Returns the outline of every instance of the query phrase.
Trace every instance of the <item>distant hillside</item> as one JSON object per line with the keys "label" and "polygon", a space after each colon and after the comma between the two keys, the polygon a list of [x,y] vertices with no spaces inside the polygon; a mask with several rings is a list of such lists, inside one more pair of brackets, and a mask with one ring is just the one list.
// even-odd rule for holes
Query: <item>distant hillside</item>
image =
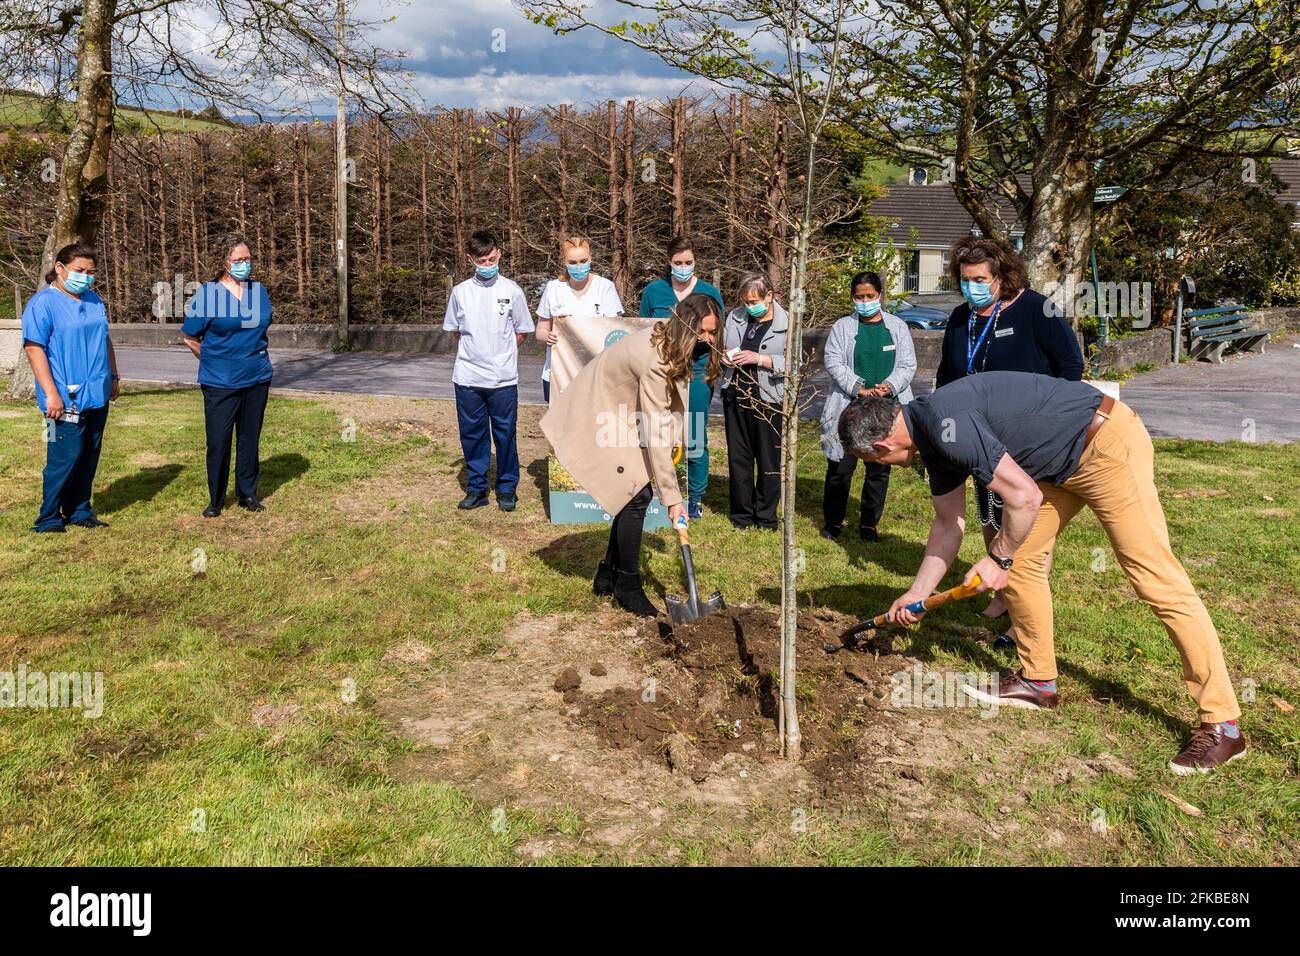
{"label": "distant hillside", "polygon": [[[63,102],[52,111],[48,103],[36,95],[24,91],[0,90],[0,129],[13,127],[43,131],[67,131],[75,119],[73,103]],[[150,132],[157,128],[167,132],[190,132],[227,129],[237,125],[223,119],[199,118],[181,111],[149,110],[118,105],[115,121],[119,131],[137,131]]]}

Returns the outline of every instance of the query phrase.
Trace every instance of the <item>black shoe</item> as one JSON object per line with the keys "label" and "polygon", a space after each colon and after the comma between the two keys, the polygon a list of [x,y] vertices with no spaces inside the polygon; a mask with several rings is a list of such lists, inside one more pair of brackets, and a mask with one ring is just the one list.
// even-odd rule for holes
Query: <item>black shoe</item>
{"label": "black shoe", "polygon": [[864,542],[878,542],[879,538],[878,531],[874,528],[860,528],[859,533],[860,540]]}
{"label": "black shoe", "polygon": [[66,528],[62,525],[46,528],[33,527],[29,530],[34,533],[66,533]]}
{"label": "black shoe", "polygon": [[830,529],[832,528],[824,527],[819,531],[822,538],[834,541],[838,541],[842,532],[842,528]]}
{"label": "black shoe", "polygon": [[660,612],[649,600],[644,591],[640,574],[618,571],[613,590],[614,600],[623,608],[633,614],[643,617],[656,617]]}
{"label": "black shoe", "polygon": [[1000,651],[1010,651],[1016,649],[1016,642],[1009,634],[1009,632],[1004,632],[997,635],[993,643],[993,649]]}
{"label": "black shoe", "polygon": [[462,510],[468,510],[486,506],[489,502],[489,497],[487,492],[472,493],[472,492],[467,494],[459,503],[457,507]]}
{"label": "black shoe", "polygon": [[498,506],[501,511],[508,512],[512,512],[516,509],[517,503],[517,496],[513,494],[504,495],[498,494]]}
{"label": "black shoe", "polygon": [[206,518],[215,518],[220,516],[222,509],[220,506],[211,504],[202,511],[202,516]]}
{"label": "black shoe", "polygon": [[598,596],[606,596],[614,593],[615,572],[611,564],[605,560],[600,560],[593,582],[593,593]]}
{"label": "black shoe", "polygon": [[108,523],[101,520],[94,516],[91,516],[83,520],[71,523],[83,528],[91,529],[104,528],[109,527]]}
{"label": "black shoe", "polygon": [[748,531],[753,525],[738,522],[734,520],[731,520],[731,524],[734,529],[740,531]]}
{"label": "black shoe", "polygon": [[265,512],[265,508],[258,498],[253,498],[241,498],[237,500],[238,506],[250,512]]}

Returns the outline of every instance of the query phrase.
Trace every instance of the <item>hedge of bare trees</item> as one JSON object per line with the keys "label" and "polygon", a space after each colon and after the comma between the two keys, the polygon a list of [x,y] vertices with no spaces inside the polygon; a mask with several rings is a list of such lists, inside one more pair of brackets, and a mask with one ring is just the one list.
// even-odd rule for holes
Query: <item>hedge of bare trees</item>
{"label": "hedge of bare trees", "polygon": [[[630,307],[646,282],[663,273],[663,250],[670,236],[684,231],[695,237],[702,275],[719,278],[725,295],[743,272],[765,271],[779,290],[787,284],[794,226],[788,209],[796,128],[779,109],[741,96],[603,104],[586,110],[569,106],[489,112],[463,109],[395,121],[364,117],[349,123],[352,321],[386,323],[441,322],[448,285],[468,274],[462,252],[469,231],[487,227],[499,232],[505,252],[504,269],[532,294],[543,279],[557,274],[557,240],[573,232],[591,237],[599,271],[611,276]],[[173,319],[186,282],[212,278],[212,240],[233,229],[248,236],[261,278],[272,289],[280,321],[329,322],[334,314],[333,124],[316,123],[235,127],[200,133],[119,132],[114,139],[103,231],[99,286],[117,322]],[[63,152],[60,137],[11,131],[0,139],[0,276],[30,295],[53,204],[55,159]],[[831,151],[821,163],[839,213],[852,217],[859,198],[849,178],[856,160]]]}

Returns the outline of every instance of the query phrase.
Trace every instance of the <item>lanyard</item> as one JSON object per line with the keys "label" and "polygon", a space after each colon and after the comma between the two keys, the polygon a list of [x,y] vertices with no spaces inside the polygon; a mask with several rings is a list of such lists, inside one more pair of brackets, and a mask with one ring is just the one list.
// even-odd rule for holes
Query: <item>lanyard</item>
{"label": "lanyard", "polygon": [[[968,339],[966,345],[967,356],[966,365],[966,374],[973,374],[973,366],[974,358],[978,353],[980,348],[984,343],[990,331],[995,324],[1002,305],[1002,300],[999,300],[990,316],[988,321],[978,339],[974,341],[974,332],[975,314],[973,308],[968,312]],[[984,359],[987,361],[987,351]]]}

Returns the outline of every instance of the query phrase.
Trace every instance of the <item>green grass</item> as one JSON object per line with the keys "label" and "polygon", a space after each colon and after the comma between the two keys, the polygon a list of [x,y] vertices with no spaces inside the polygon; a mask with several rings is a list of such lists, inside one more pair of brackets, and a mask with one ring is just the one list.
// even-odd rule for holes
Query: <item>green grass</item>
{"label": "green grass", "polygon": [[[95,495],[109,531],[31,536],[44,451],[34,411],[0,403],[0,669],[104,671],[107,703],[100,719],[55,709],[0,710],[0,863],[13,864],[509,863],[530,835],[582,832],[582,807],[547,814],[508,806],[494,828],[494,808],[445,782],[405,782],[392,769],[413,747],[382,724],[373,706],[389,678],[379,659],[395,644],[415,638],[435,649],[435,671],[488,652],[523,609],[539,615],[603,607],[589,592],[587,559],[603,550],[604,529],[547,528],[545,535],[580,537],[558,555],[516,546],[505,573],[487,574],[494,527],[509,551],[511,517],[484,510],[468,520],[454,512],[456,452],[441,443],[364,426],[346,443],[334,410],[308,400],[272,399],[263,440],[263,488],[270,510],[258,519],[240,512],[206,523],[201,400],[195,391],[129,391],[112,410]],[[765,829],[786,830],[789,810],[755,807],[749,821],[694,828],[648,856],[666,862],[764,861],[832,864],[991,864],[1029,861],[1178,864],[1296,863],[1300,720],[1273,705],[1274,696],[1299,705],[1300,521],[1300,447],[1161,441],[1157,463],[1173,538],[1221,631],[1233,676],[1253,679],[1258,701],[1244,705],[1251,756],[1218,774],[1179,782],[1162,771],[1194,713],[1180,680],[1177,655],[1152,615],[1133,599],[1092,516],[1078,518],[1057,550],[1054,577],[1063,694],[1071,701],[1046,725],[1040,715],[1006,714],[1008,733],[1050,726],[1052,744],[1017,768],[1025,796],[1012,810],[1027,827],[1048,816],[1085,821],[1100,806],[1118,836],[1087,850],[1000,841],[944,826],[904,828],[899,807],[880,794],[862,794],[869,827],[814,810],[805,835],[772,843],[757,838]],[[823,462],[809,426],[804,428],[798,524],[806,561],[801,596],[810,602],[861,615],[882,610],[907,584],[919,558],[929,514],[928,498],[913,474],[895,473],[880,546],[841,546],[816,536]],[[775,536],[733,533],[719,512],[726,505],[723,442],[715,431],[711,514],[692,528],[699,572],[732,603],[776,600],[780,549]],[[965,623],[972,605],[936,612],[912,637],[911,650],[936,666],[967,670],[1001,664]],[[367,478],[407,473],[452,487],[411,520],[345,521],[337,503],[354,495],[382,515],[392,489],[372,493]],[[1112,751],[1138,774],[1062,784],[1051,776],[1057,760]],[[979,781],[975,763],[944,775],[943,788],[994,820],[1008,795]],[[648,536],[648,573],[663,586],[678,580],[676,551],[662,534]],[[257,703],[301,706],[298,716],[278,727],[258,727],[249,717]],[[1202,818],[1183,817],[1155,788],[1172,790],[1204,811]],[[522,514],[541,509],[527,478]],[[972,532],[962,553],[966,563],[983,552]],[[1230,488],[1224,497],[1177,497],[1177,493]],[[349,679],[359,691],[354,704],[340,690]],[[586,857],[558,855],[545,862],[588,862]],[[201,809],[207,830],[190,828]]]}
{"label": "green grass", "polygon": [[[0,127],[35,128],[47,128],[54,126],[69,128],[75,119],[74,104],[65,102],[57,106],[57,122],[53,122],[45,102],[37,96],[19,91],[0,91]],[[148,109],[118,106],[115,111],[115,119],[119,132],[129,129],[151,132],[158,128],[165,132],[192,132],[229,129],[230,125],[180,115],[175,111]]]}

